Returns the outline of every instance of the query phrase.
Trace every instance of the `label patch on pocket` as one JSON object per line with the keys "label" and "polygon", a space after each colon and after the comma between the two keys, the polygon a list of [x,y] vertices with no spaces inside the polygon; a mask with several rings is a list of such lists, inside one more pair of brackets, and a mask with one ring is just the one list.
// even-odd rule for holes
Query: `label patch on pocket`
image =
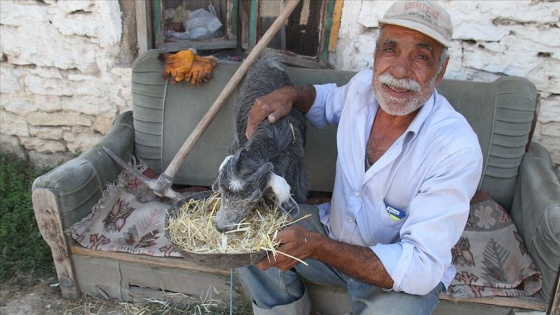
{"label": "label patch on pocket", "polygon": [[403,211],[397,209],[387,205],[386,210],[390,218],[394,221],[398,221],[402,219],[406,216],[406,213]]}

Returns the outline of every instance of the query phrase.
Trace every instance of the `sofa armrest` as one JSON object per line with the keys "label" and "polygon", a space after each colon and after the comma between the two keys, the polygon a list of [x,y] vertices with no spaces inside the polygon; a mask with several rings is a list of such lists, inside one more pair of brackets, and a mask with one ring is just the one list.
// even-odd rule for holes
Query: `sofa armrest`
{"label": "sofa armrest", "polygon": [[57,203],[63,225],[65,229],[89,214],[93,206],[101,197],[107,183],[115,181],[122,168],[108,156],[103,149],[104,145],[109,148],[122,159],[127,161],[133,153],[134,143],[134,135],[132,115],[132,111],[127,111],[116,118],[110,131],[94,146],[80,156],[61,165],[49,172],[37,178],[33,183],[32,190],[45,189],[53,193]]}
{"label": "sofa armrest", "polygon": [[547,306],[553,298],[560,264],[560,183],[554,171],[551,159],[547,151],[540,145],[532,142],[529,150],[524,156],[520,167],[516,189],[511,210],[511,216],[525,242],[530,255],[538,266],[543,275],[543,286],[540,293]]}
{"label": "sofa armrest", "polygon": [[133,152],[134,144],[134,134],[131,111],[124,113],[117,118],[108,134],[103,137],[100,142],[80,156],[61,165],[36,179],[32,187],[32,195],[33,207],[39,231],[51,250],[63,298],[72,299],[77,299],[80,295],[77,278],[74,269],[69,248],[69,240],[65,234],[67,228],[90,213],[93,207],[101,197],[107,183],[114,181],[121,170],[119,165],[110,158],[103,149],[104,146],[108,147],[122,159],[127,160]]}

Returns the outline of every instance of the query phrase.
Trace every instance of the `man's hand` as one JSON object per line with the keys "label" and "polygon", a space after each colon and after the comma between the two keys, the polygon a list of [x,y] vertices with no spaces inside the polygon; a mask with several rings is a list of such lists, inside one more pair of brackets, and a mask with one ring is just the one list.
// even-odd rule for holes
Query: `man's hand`
{"label": "man's hand", "polygon": [[[276,239],[281,243],[277,250],[302,260],[309,258],[321,261],[343,273],[361,281],[384,288],[391,288],[394,282],[387,272],[380,260],[370,248],[361,246],[353,245],[336,241],[324,235],[306,230],[303,226],[294,225],[281,230],[277,235]],[[274,266],[283,271],[289,270],[301,262],[282,254],[278,253],[275,257],[265,257],[255,265],[260,269],[265,270]]]}
{"label": "man's hand", "polygon": [[[281,244],[277,249],[277,250],[295,257],[299,259],[304,260],[312,256],[314,249],[314,247],[322,236],[319,234],[311,232],[300,226],[291,226],[282,230],[278,233],[276,238]],[[271,267],[275,267],[284,271],[288,270],[300,263],[299,261],[279,253],[274,257],[270,256],[264,258],[255,265],[261,270],[265,270]]]}
{"label": "man's hand", "polygon": [[298,109],[305,115],[313,103],[315,98],[315,90],[313,86],[284,86],[266,95],[260,97],[255,100],[254,104],[249,113],[247,123],[246,134],[247,138],[251,138],[260,123],[266,119],[271,123],[275,122],[289,114],[293,107]]}
{"label": "man's hand", "polygon": [[248,118],[246,133],[247,138],[250,138],[263,120],[268,119],[270,123],[274,123],[283,117],[289,114],[293,106],[294,91],[292,86],[285,86],[256,99],[249,113]]}

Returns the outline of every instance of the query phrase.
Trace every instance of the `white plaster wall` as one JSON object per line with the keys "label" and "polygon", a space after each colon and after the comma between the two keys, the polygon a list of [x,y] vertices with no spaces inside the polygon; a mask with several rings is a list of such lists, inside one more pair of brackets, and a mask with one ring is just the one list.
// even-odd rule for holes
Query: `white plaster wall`
{"label": "white plaster wall", "polygon": [[[492,81],[502,75],[513,75],[526,77],[535,83],[541,97],[541,107],[535,134],[533,139],[546,147],[551,154],[559,176],[560,154],[560,2],[515,0],[507,1],[474,1],[448,0],[439,2],[451,15],[454,26],[453,42],[450,51],[451,60],[446,73],[446,78],[486,81]],[[346,0],[344,3],[338,41],[336,51],[330,55],[330,61],[338,69],[354,70],[371,69],[376,40],[379,30],[377,22],[394,1],[362,1]]]}
{"label": "white plaster wall", "polygon": [[121,15],[118,1],[106,1],[84,0],[62,1],[49,0],[39,1],[23,0],[11,1],[1,0],[0,8],[0,142],[3,150],[13,152],[24,158],[28,158],[38,166],[52,165],[87,149],[97,142],[107,131],[116,115],[131,108],[130,75],[130,65],[123,66],[116,64],[122,32]]}
{"label": "white plaster wall", "polygon": [[[107,132],[115,116],[131,108],[130,65],[118,65],[122,32],[120,7],[117,0],[66,0],[0,0],[0,143],[2,151],[10,151],[39,165],[52,165],[92,146]],[[490,81],[501,75],[513,75],[526,76],[536,84],[542,99],[540,115],[535,138],[549,150],[556,165],[560,164],[560,2],[532,1],[447,1],[440,2],[451,14],[455,27],[453,47],[449,50],[452,58],[446,76],[452,78]],[[375,39],[378,32],[377,21],[393,1],[345,0],[337,48],[329,57],[337,69],[352,70],[371,68]]]}

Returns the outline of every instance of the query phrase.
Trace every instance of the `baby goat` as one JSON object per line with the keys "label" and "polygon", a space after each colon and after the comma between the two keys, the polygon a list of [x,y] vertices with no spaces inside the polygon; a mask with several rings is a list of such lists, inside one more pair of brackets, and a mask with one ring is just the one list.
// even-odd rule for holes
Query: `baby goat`
{"label": "baby goat", "polygon": [[230,148],[231,155],[227,156],[219,168],[219,174],[212,188],[221,194],[221,206],[216,216],[216,228],[220,231],[231,230],[254,209],[261,198],[274,202],[284,211],[293,217],[299,214],[298,202],[305,202],[307,190],[307,176],[304,165],[304,150],[306,130],[306,121],[301,112],[293,109],[290,114],[273,124],[265,120],[258,127],[251,139],[247,139],[245,135],[248,114],[256,98],[267,94],[281,87],[293,84],[280,63],[267,54],[259,58],[249,71],[242,87],[235,106],[235,131],[234,140]]}

